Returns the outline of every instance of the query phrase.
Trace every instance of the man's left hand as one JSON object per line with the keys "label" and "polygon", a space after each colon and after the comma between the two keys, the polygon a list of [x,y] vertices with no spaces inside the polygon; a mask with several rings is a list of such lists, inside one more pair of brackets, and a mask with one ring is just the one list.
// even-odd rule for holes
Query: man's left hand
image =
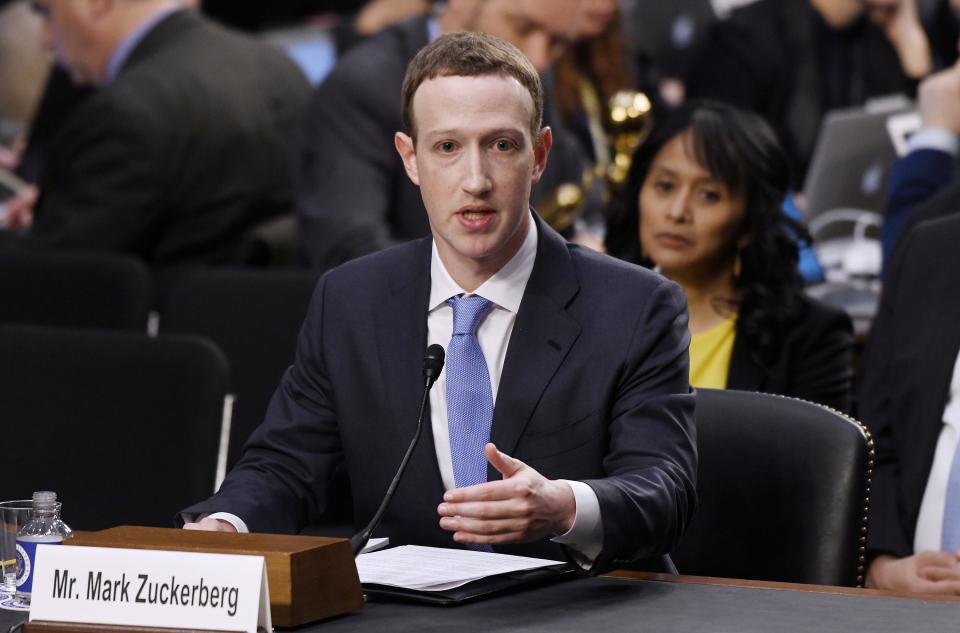
{"label": "man's left hand", "polygon": [[454,532],[454,541],[467,544],[494,544],[529,541],[565,534],[572,527],[576,514],[576,501],[570,485],[564,482],[547,479],[526,464],[499,451],[491,442],[484,447],[485,457],[503,476],[502,480],[446,491],[443,502],[438,507],[441,528]]}

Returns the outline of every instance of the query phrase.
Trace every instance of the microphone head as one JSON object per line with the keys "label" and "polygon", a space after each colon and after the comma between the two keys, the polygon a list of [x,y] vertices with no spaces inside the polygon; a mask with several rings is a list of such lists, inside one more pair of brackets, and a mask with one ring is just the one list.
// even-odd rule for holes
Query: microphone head
{"label": "microphone head", "polygon": [[439,376],[443,367],[445,358],[445,350],[440,344],[433,344],[428,347],[424,356],[423,376],[428,380],[428,387],[433,385],[433,384]]}

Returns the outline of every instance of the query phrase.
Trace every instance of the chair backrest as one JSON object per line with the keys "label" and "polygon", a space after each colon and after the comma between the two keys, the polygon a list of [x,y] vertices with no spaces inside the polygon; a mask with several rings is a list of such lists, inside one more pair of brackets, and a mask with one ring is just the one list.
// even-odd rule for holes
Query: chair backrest
{"label": "chair backrest", "polygon": [[285,271],[238,269],[211,269],[189,274],[171,288],[161,308],[160,333],[187,333],[200,335],[210,339],[224,352],[231,366],[232,378],[231,391],[235,397],[231,426],[227,465],[231,466],[237,461],[246,438],[262,422],[267,405],[287,367],[292,364],[297,339],[318,274],[304,271]]}
{"label": "chair backrest", "polygon": [[862,587],[868,499],[873,460],[873,442],[864,426],[851,418],[820,405],[781,396],[725,390],[700,389],[697,396],[696,417],[699,457],[698,488],[699,506],[691,526],[671,556],[681,574]]}
{"label": "chair backrest", "polygon": [[0,478],[0,499],[28,498],[34,490],[55,490],[64,504],[63,519],[75,529],[93,530],[123,524],[171,527],[177,511],[213,493],[224,400],[229,379],[227,361],[214,345],[200,338],[180,337],[151,338],[142,334],[11,326],[0,327],[0,418],[4,432],[4,476]]}
{"label": "chair backrest", "polygon": [[146,265],[134,257],[120,254],[4,252],[0,254],[0,324],[18,324],[139,331],[146,331],[148,314],[153,300],[152,280]]}

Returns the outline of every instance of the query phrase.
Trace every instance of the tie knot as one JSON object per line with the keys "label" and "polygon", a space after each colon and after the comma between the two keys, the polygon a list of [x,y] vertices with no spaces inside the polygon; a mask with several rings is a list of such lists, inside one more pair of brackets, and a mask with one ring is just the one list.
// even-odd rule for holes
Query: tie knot
{"label": "tie knot", "polygon": [[477,295],[459,296],[448,299],[447,303],[451,305],[453,310],[453,335],[475,335],[480,323],[493,305],[489,300]]}

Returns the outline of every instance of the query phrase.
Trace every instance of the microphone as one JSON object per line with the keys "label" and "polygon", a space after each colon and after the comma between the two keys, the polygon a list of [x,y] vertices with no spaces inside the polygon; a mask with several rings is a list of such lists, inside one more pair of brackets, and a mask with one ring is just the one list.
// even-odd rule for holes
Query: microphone
{"label": "microphone", "polygon": [[437,343],[428,347],[424,355],[423,364],[424,388],[421,400],[415,433],[393,479],[390,484],[380,505],[372,518],[365,528],[353,536],[349,541],[355,558],[365,546],[374,531],[378,526],[392,498],[422,433],[423,419],[430,389],[440,375],[444,364],[445,352],[443,347]]}

